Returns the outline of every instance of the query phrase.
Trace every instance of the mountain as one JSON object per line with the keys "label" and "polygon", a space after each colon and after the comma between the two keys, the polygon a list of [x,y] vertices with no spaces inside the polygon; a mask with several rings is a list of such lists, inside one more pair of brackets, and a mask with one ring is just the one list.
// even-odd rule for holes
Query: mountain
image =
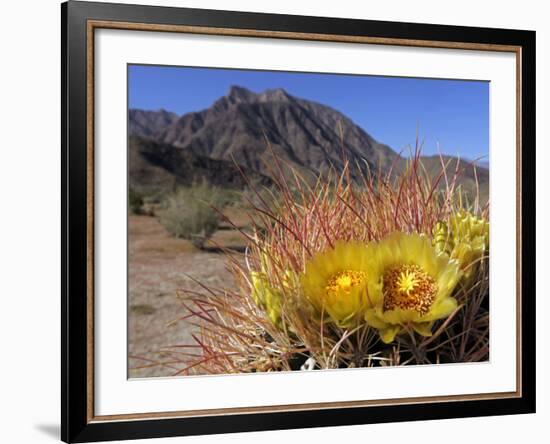
{"label": "mountain", "polygon": [[156,133],[162,129],[168,126],[178,119],[178,115],[162,109],[158,111],[147,111],[135,109],[129,109],[129,134],[147,138],[154,138]]}
{"label": "mountain", "polygon": [[[178,148],[171,145],[156,142],[152,140],[134,135],[129,137],[129,182],[134,186],[171,189],[179,185],[188,185],[205,181],[217,186],[241,189],[246,186],[245,178],[232,161],[217,160],[198,155],[192,151]],[[270,178],[254,171],[248,171],[245,167],[244,172],[248,180],[257,185],[270,186],[274,183]]]}
{"label": "mountain", "polygon": [[[248,172],[253,172],[257,175],[256,180],[265,181],[276,176],[273,154],[279,159],[284,174],[294,170],[306,177],[315,178],[328,172],[331,166],[340,172],[343,166],[342,153],[355,165],[356,161],[362,165],[368,164],[372,171],[388,171],[392,165],[397,171],[405,166],[406,161],[388,146],[378,142],[342,113],[322,104],[292,96],[282,89],[274,89],[256,93],[240,86],[233,86],[227,94],[219,99],[208,109],[179,116],[164,110],[154,111],[129,110],[130,153],[130,177],[140,181],[147,176],[147,167],[154,171],[157,176],[173,177],[176,164],[184,170],[194,163],[190,159],[183,168],[181,156],[197,159],[224,162],[216,164],[216,168],[235,163]],[[179,173],[179,180],[191,173]],[[211,180],[220,180],[212,175]],[[141,172],[134,171],[138,167]]]}

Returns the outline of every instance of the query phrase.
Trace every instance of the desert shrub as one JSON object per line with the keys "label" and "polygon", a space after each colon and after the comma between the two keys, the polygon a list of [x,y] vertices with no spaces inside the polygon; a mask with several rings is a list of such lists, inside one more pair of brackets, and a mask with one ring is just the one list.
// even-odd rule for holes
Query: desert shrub
{"label": "desert shrub", "polygon": [[216,208],[222,208],[224,203],[223,193],[217,188],[211,186],[205,183],[201,184],[179,189],[164,199],[162,207],[158,212],[160,222],[172,236],[189,240],[198,248],[203,248],[205,241],[208,240],[217,229],[219,224],[220,218]]}
{"label": "desert shrub", "polygon": [[280,200],[280,196],[277,194],[279,190],[267,188],[262,188],[258,187],[257,189],[245,188],[240,194],[240,199],[234,206],[249,210],[263,205],[270,207],[274,206]]}
{"label": "desert shrub", "polygon": [[143,210],[143,206],[144,202],[143,195],[133,188],[131,187],[129,188],[128,201],[129,209],[132,214],[142,214]]}
{"label": "desert shrub", "polygon": [[152,186],[140,186],[137,190],[143,195],[144,205],[154,205],[161,204],[165,198],[170,192],[170,187]]}
{"label": "desert shrub", "polygon": [[217,188],[216,186],[217,193],[216,200],[219,208],[223,208],[227,207],[234,206],[241,200],[241,196],[242,192],[240,190]]}

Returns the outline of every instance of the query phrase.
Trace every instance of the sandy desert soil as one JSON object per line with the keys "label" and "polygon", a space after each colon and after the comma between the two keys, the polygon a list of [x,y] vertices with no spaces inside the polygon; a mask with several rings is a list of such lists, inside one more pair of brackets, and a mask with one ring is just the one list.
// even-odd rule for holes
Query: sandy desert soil
{"label": "sandy desert soil", "polygon": [[[168,345],[192,343],[191,328],[183,322],[171,323],[183,315],[183,308],[176,296],[178,290],[185,289],[198,290],[199,286],[185,275],[191,276],[207,285],[218,287],[231,285],[232,277],[226,269],[227,259],[224,254],[219,252],[215,245],[242,250],[245,244],[244,237],[237,230],[232,230],[226,225],[215,234],[204,250],[198,250],[186,240],[171,238],[155,217],[129,215],[129,283],[128,306],[128,331],[129,377],[171,376],[176,370],[172,367],[166,367],[151,365],[151,361],[157,361],[164,356],[157,352]],[[230,216],[232,220],[240,219],[240,225],[247,224],[242,212],[235,211]]]}

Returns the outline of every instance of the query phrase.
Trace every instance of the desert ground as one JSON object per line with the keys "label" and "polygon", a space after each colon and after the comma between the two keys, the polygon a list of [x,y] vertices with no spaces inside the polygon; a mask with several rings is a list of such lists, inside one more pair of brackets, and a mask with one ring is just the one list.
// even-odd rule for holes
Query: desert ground
{"label": "desert ground", "polygon": [[[129,215],[128,225],[129,233],[128,349],[128,358],[129,377],[156,377],[173,375],[179,367],[168,365],[160,366],[155,364],[161,358],[165,359],[169,356],[162,353],[162,349],[172,345],[192,343],[192,328],[183,321],[175,322],[184,315],[184,309],[177,296],[182,290],[200,290],[199,285],[195,283],[191,277],[212,287],[231,286],[232,276],[226,269],[227,257],[220,250],[220,246],[242,252],[245,246],[245,237],[238,231],[233,229],[227,224],[223,224],[201,251],[188,241],[171,237],[155,217],[143,215]],[[239,226],[245,226],[247,219],[242,210],[227,209],[227,216]]]}

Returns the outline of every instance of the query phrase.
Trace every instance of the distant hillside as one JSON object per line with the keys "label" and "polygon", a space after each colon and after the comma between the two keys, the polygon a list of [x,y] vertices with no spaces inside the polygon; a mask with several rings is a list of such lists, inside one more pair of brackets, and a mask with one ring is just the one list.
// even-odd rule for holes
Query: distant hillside
{"label": "distant hillside", "polygon": [[[137,136],[130,136],[129,143],[129,176],[130,184],[135,186],[171,189],[179,185],[189,185],[206,181],[217,186],[239,189],[246,187],[245,179],[233,162],[213,159],[198,155],[191,151],[177,148],[171,145],[160,143]],[[245,170],[246,177],[254,184],[268,186],[272,185],[271,179],[256,172]]]}
{"label": "distant hillside", "polygon": [[[398,172],[407,162],[388,146],[378,142],[343,114],[327,106],[292,96],[282,89],[267,90],[257,94],[239,86],[233,86],[227,95],[220,98],[208,109],[179,116],[164,110],[156,111],[129,110],[130,154],[130,179],[138,182],[149,181],[188,183],[190,177],[198,174],[213,182],[237,187],[242,185],[242,180],[229,178],[235,171],[235,162],[250,174],[255,173],[254,179],[264,183],[274,176],[273,152],[281,162],[286,173],[292,168],[307,177],[313,178],[327,173],[331,166],[339,171],[343,168],[342,153],[352,162],[367,163],[372,171],[387,172],[392,164]],[[439,158],[424,157],[426,169],[436,175],[440,170]],[[463,179],[465,188],[471,189],[473,181],[473,168],[470,164],[465,170]],[[478,168],[478,177],[481,187],[488,186],[488,169]]]}
{"label": "distant hillside", "polygon": [[[483,204],[489,200],[489,169],[477,165],[467,161],[450,156],[441,156],[435,155],[433,156],[422,156],[422,163],[431,178],[436,178],[441,174],[442,168],[442,160],[446,167],[447,176],[451,179],[455,173],[458,164],[458,170],[460,174],[460,184],[465,191],[472,192],[479,186],[480,201]],[[445,186],[445,179],[441,178],[441,187]]]}
{"label": "distant hillside", "polygon": [[157,133],[178,119],[178,115],[164,110],[154,111],[147,111],[136,109],[129,109],[129,134],[147,138],[155,139]]}

